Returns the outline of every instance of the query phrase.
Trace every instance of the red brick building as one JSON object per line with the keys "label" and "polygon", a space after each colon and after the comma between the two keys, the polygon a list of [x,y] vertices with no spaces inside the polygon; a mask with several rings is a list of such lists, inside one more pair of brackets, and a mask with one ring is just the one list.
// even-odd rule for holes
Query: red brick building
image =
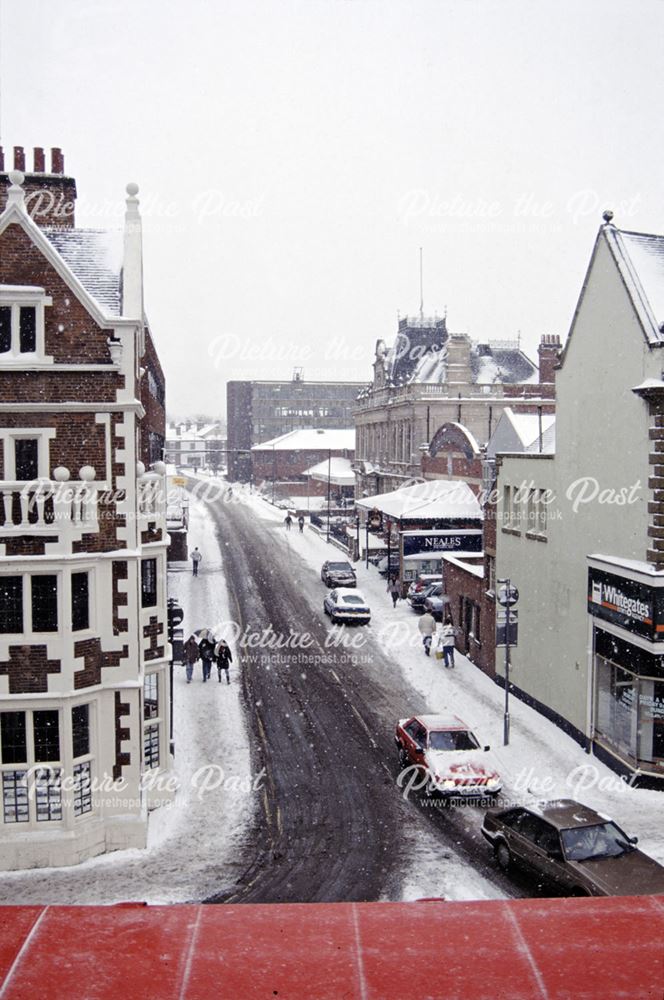
{"label": "red brick building", "polygon": [[136,185],[129,185],[123,231],[75,228],[76,183],[65,174],[62,152],[53,149],[48,173],[43,150],[35,149],[33,171],[26,175],[23,149],[14,150],[14,170],[7,174],[0,150],[0,774],[3,788],[0,867],[5,869],[73,864],[104,851],[145,844],[149,803],[141,785],[145,771],[169,770],[168,645],[166,635],[166,536],[163,503],[164,378],[144,314],[141,227]]}
{"label": "red brick building", "polygon": [[[331,458],[338,457],[352,460],[354,456],[355,433],[354,429],[334,429],[308,428],[290,432],[274,439],[255,446],[251,449],[252,481],[256,484],[274,485],[277,492],[286,493],[291,496],[326,495],[327,483],[306,476],[307,469]],[[339,492],[333,488],[332,493]]]}

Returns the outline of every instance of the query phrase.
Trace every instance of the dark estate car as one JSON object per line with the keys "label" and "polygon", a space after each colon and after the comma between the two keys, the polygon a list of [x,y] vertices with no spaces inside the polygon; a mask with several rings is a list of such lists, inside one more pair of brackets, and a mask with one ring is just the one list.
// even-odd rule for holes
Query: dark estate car
{"label": "dark estate car", "polygon": [[530,871],[563,894],[581,896],[664,894],[664,867],[635,848],[637,838],[628,836],[613,822],[590,808],[570,799],[560,799],[531,806],[489,810],[485,815],[481,832],[490,844],[500,866],[507,871],[515,865]]}
{"label": "dark estate car", "polygon": [[328,588],[343,587],[347,588],[356,586],[356,574],[354,569],[348,561],[326,561],[323,565],[321,571],[321,580]]}
{"label": "dark estate car", "polygon": [[419,591],[409,592],[407,596],[408,601],[414,611],[421,613],[425,610],[425,601],[430,597],[442,595],[443,589],[443,584],[439,580],[428,584]]}

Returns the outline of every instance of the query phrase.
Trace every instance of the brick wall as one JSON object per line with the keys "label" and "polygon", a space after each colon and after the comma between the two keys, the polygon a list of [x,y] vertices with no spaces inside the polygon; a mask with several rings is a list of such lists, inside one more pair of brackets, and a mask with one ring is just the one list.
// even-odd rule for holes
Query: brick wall
{"label": "brick wall", "polygon": [[55,363],[81,363],[112,364],[107,341],[109,331],[100,329],[62,279],[45,259],[20,226],[12,223],[0,237],[0,284],[33,286],[43,287],[53,300],[53,306],[45,308],[45,349],[47,354],[53,356]]}

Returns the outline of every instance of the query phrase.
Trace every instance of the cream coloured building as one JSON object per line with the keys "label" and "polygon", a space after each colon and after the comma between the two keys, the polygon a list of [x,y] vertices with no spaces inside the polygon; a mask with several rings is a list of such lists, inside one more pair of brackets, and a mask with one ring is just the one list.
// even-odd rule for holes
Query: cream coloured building
{"label": "cream coloured building", "polygon": [[[510,578],[519,591],[519,642],[512,654],[511,680],[519,692],[615,768],[656,782],[664,777],[664,623],[660,624],[659,608],[664,578],[664,473],[663,462],[664,412],[664,237],[624,232],[611,225],[609,213],[600,228],[556,377],[557,392],[555,454],[498,455],[499,521],[497,535],[497,576]],[[501,650],[495,666],[503,673]]]}

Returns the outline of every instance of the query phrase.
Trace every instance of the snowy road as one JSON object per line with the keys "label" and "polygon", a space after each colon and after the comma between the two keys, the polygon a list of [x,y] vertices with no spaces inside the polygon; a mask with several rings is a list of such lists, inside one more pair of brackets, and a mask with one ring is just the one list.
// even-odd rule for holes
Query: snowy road
{"label": "snowy road", "polygon": [[309,559],[339,556],[312,532],[285,531],[280,512],[253,498],[248,502],[211,502],[232,590],[238,632],[267,645],[245,645],[243,659],[246,698],[256,750],[255,771],[265,766],[267,778],[252,860],[233,892],[216,894],[214,900],[264,902],[398,899],[411,893],[459,898],[522,895],[522,891],[493,867],[479,833],[479,809],[427,810],[414,798],[405,802],[395,784],[398,767],[393,737],[396,719],[427,706],[421,695],[405,680],[396,662],[363,629],[340,630],[350,640],[359,635],[364,644],[357,651],[329,646],[331,627],[322,613],[323,586]]}

